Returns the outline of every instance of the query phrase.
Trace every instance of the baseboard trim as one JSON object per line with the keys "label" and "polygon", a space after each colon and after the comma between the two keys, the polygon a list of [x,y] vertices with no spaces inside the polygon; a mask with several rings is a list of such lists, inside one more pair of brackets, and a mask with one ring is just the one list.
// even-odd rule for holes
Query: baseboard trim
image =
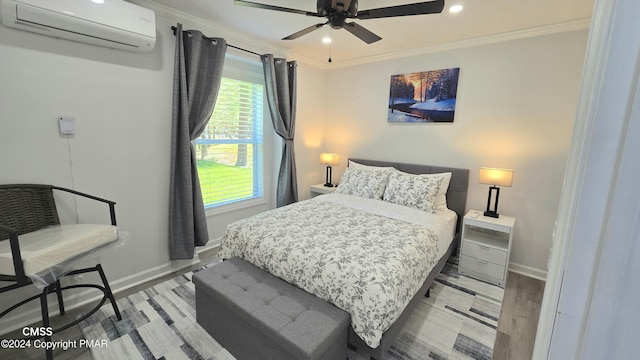
{"label": "baseboard trim", "polygon": [[[193,260],[172,261],[114,281],[110,281],[110,286],[116,297],[119,293],[130,289],[134,287],[188,267],[199,264],[202,260],[200,259],[199,254],[212,250],[220,246],[221,238],[210,240],[206,246],[197,249]],[[29,310],[21,311],[17,309],[8,315],[0,321],[0,336],[24,327],[41,321],[41,314],[40,307],[38,306]],[[102,298],[101,292],[96,295],[96,290],[79,291],[71,296],[64,297],[65,310],[72,310],[97,301]],[[54,296],[50,296],[49,301],[50,316],[55,316],[59,314],[57,300]],[[39,300],[33,300],[35,304]],[[110,306],[108,303],[103,306]]]}
{"label": "baseboard trim", "polygon": [[522,275],[543,281],[546,281],[547,271],[542,270],[535,268],[511,262],[509,264],[509,271]]}

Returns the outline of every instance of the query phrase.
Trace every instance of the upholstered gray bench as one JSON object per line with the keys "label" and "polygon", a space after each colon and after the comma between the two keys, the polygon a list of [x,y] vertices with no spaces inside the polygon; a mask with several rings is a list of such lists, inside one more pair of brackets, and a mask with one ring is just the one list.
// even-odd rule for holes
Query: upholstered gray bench
{"label": "upholstered gray bench", "polygon": [[196,321],[205,329],[223,346],[239,360],[250,359],[346,359],[348,328],[350,321],[348,314],[334,306],[238,258],[233,258],[194,274],[193,279],[196,291]]}

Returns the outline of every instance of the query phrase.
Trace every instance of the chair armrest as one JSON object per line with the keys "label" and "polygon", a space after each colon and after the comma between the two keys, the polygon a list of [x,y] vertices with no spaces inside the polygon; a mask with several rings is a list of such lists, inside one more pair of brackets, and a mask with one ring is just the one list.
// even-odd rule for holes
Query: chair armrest
{"label": "chair armrest", "polygon": [[9,239],[12,255],[13,260],[16,279],[18,285],[26,284],[28,280],[25,275],[19,243],[18,239],[17,230],[10,227],[6,226],[0,224],[0,232],[4,232],[9,234]]}
{"label": "chair armrest", "polygon": [[97,201],[102,202],[108,204],[110,213],[111,220],[111,224],[115,226],[116,225],[115,206],[116,202],[84,193],[74,190],[66,188],[61,187],[53,186],[53,189],[63,191],[77,195]]}

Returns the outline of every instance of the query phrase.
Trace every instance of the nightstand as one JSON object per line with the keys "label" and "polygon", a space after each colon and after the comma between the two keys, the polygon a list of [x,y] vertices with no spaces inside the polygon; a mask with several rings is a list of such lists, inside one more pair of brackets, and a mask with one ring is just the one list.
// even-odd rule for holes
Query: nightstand
{"label": "nightstand", "polygon": [[459,273],[503,287],[506,282],[515,218],[502,215],[498,218],[486,217],[481,211],[471,210],[464,216],[463,221],[459,267]]}
{"label": "nightstand", "polygon": [[311,197],[314,197],[319,195],[333,193],[335,190],[337,185],[334,185],[334,187],[325,187],[324,184],[318,184],[310,187]]}

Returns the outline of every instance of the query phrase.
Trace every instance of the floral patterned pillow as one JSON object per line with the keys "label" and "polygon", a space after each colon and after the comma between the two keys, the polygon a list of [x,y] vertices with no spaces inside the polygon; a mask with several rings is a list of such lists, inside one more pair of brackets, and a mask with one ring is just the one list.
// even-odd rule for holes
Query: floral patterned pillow
{"label": "floral patterned pillow", "polygon": [[405,173],[398,171],[394,171],[390,176],[383,196],[383,200],[389,202],[426,211],[426,212],[435,213],[434,204],[443,180],[443,176],[424,176]]}
{"label": "floral patterned pillow", "polygon": [[382,199],[389,177],[392,172],[391,170],[385,170],[375,171],[364,169],[357,169],[348,167],[343,174],[339,184],[335,191],[336,194],[340,194],[353,195],[373,199]]}

